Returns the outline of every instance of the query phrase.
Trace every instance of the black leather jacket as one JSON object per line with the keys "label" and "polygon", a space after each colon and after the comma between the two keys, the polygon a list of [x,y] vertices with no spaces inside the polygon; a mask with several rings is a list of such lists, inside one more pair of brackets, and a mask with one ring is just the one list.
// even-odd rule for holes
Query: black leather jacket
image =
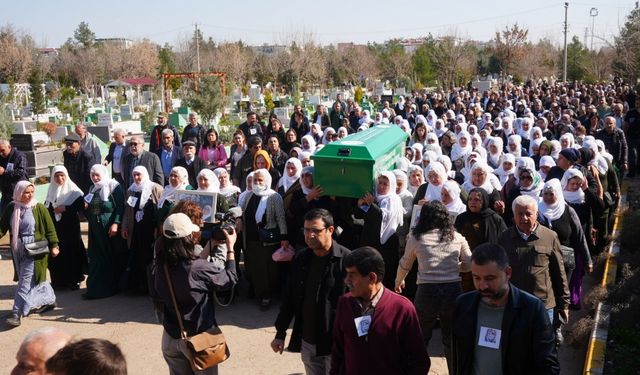
{"label": "black leather jacket", "polygon": [[[555,339],[555,334],[542,301],[536,297],[517,288],[510,283],[509,298],[504,310],[500,346],[502,361],[502,373],[522,375],[527,374],[559,374],[560,370]],[[473,355],[476,343],[477,310],[481,295],[478,291],[472,291],[458,297],[455,307],[452,340],[453,375],[472,374],[473,366]]]}

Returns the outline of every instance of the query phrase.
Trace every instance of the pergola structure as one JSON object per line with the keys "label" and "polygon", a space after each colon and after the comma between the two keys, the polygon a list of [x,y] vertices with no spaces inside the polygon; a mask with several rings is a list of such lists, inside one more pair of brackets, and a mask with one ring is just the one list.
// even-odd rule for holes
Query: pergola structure
{"label": "pergola structure", "polygon": [[163,89],[164,107],[166,112],[171,112],[171,99],[169,93],[169,80],[173,78],[189,78],[194,80],[194,89],[197,93],[198,89],[198,82],[197,78],[205,76],[212,76],[219,77],[221,81],[222,92],[225,96],[225,73],[221,72],[186,72],[182,73],[162,73],[163,83]]}

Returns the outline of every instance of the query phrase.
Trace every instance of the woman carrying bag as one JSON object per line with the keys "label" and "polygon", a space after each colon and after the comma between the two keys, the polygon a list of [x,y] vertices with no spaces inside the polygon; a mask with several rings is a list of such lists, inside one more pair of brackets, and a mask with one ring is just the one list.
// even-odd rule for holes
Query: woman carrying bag
{"label": "woman carrying bag", "polygon": [[[21,323],[21,317],[29,315],[30,311],[42,312],[54,309],[56,299],[53,289],[46,278],[48,254],[55,258],[59,253],[58,240],[54,226],[48,211],[44,205],[35,200],[35,186],[28,181],[21,181],[16,184],[13,194],[13,200],[2,213],[0,220],[0,238],[10,229],[10,241],[12,257],[17,278],[17,282],[11,316],[5,320],[9,326],[18,327]],[[40,252],[40,255],[30,255],[27,250],[41,241],[41,249],[33,249],[34,252]]]}
{"label": "woman carrying bag", "polygon": [[[231,288],[237,281],[236,267],[233,247],[236,240],[236,233],[225,233],[227,253],[227,261],[225,269],[221,270],[206,260],[198,257],[194,251],[196,243],[191,235],[195,232],[199,232],[199,227],[193,223],[189,217],[182,213],[175,213],[168,216],[163,225],[162,235],[158,239],[156,259],[155,288],[164,305],[162,348],[163,355],[172,375],[196,374],[193,349],[198,338],[211,339],[211,336],[221,337],[215,316],[214,292]],[[218,373],[216,363],[210,367],[204,366],[196,372],[200,375],[214,375]],[[226,359],[227,354],[222,353],[222,360]]]}

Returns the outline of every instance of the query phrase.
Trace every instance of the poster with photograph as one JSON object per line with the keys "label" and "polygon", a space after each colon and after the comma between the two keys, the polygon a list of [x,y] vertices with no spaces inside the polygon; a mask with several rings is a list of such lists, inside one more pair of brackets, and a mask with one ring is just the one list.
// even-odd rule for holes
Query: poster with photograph
{"label": "poster with photograph", "polygon": [[417,225],[420,214],[421,208],[422,210],[422,205],[417,205],[417,204],[413,206],[413,208],[411,218],[410,230],[416,227]]}
{"label": "poster with photograph", "polygon": [[217,197],[218,193],[190,190],[178,190],[176,193],[176,197],[178,201],[187,200],[191,201],[197,204],[202,210],[202,218],[204,222],[211,223],[215,221],[216,208],[217,202]]}

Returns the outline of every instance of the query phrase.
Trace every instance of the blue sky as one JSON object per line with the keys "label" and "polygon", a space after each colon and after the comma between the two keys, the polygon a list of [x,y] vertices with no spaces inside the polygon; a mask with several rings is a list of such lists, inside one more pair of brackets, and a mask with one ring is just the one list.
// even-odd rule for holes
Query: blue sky
{"label": "blue sky", "polygon": [[[455,33],[462,38],[486,41],[492,39],[496,32],[515,22],[529,29],[529,39],[535,41],[545,37],[558,45],[563,44],[562,25],[564,17],[564,1],[522,1],[518,0],[474,1],[404,1],[298,0],[262,1],[256,0],[226,1],[165,0],[147,1],[123,0],[95,1],[47,0],[4,0],[0,17],[0,25],[11,24],[16,28],[31,34],[40,47],[57,47],[67,40],[81,21],[86,21],[98,37],[123,37],[136,40],[146,38],[161,44],[168,42],[173,44],[192,35],[194,23],[198,23],[205,37],[212,37],[216,42],[242,40],[249,44],[287,44],[292,40],[300,40],[305,36],[323,44],[342,42],[365,43],[369,41],[381,42],[394,37],[419,37],[431,33],[435,36]],[[580,2],[569,1],[569,39],[576,34],[583,42],[585,28],[589,28],[588,44],[591,43],[591,18],[588,13],[593,6],[599,13],[595,20],[594,47],[605,45],[601,38],[611,42],[631,9],[635,6],[635,1],[601,0],[584,0]]]}

